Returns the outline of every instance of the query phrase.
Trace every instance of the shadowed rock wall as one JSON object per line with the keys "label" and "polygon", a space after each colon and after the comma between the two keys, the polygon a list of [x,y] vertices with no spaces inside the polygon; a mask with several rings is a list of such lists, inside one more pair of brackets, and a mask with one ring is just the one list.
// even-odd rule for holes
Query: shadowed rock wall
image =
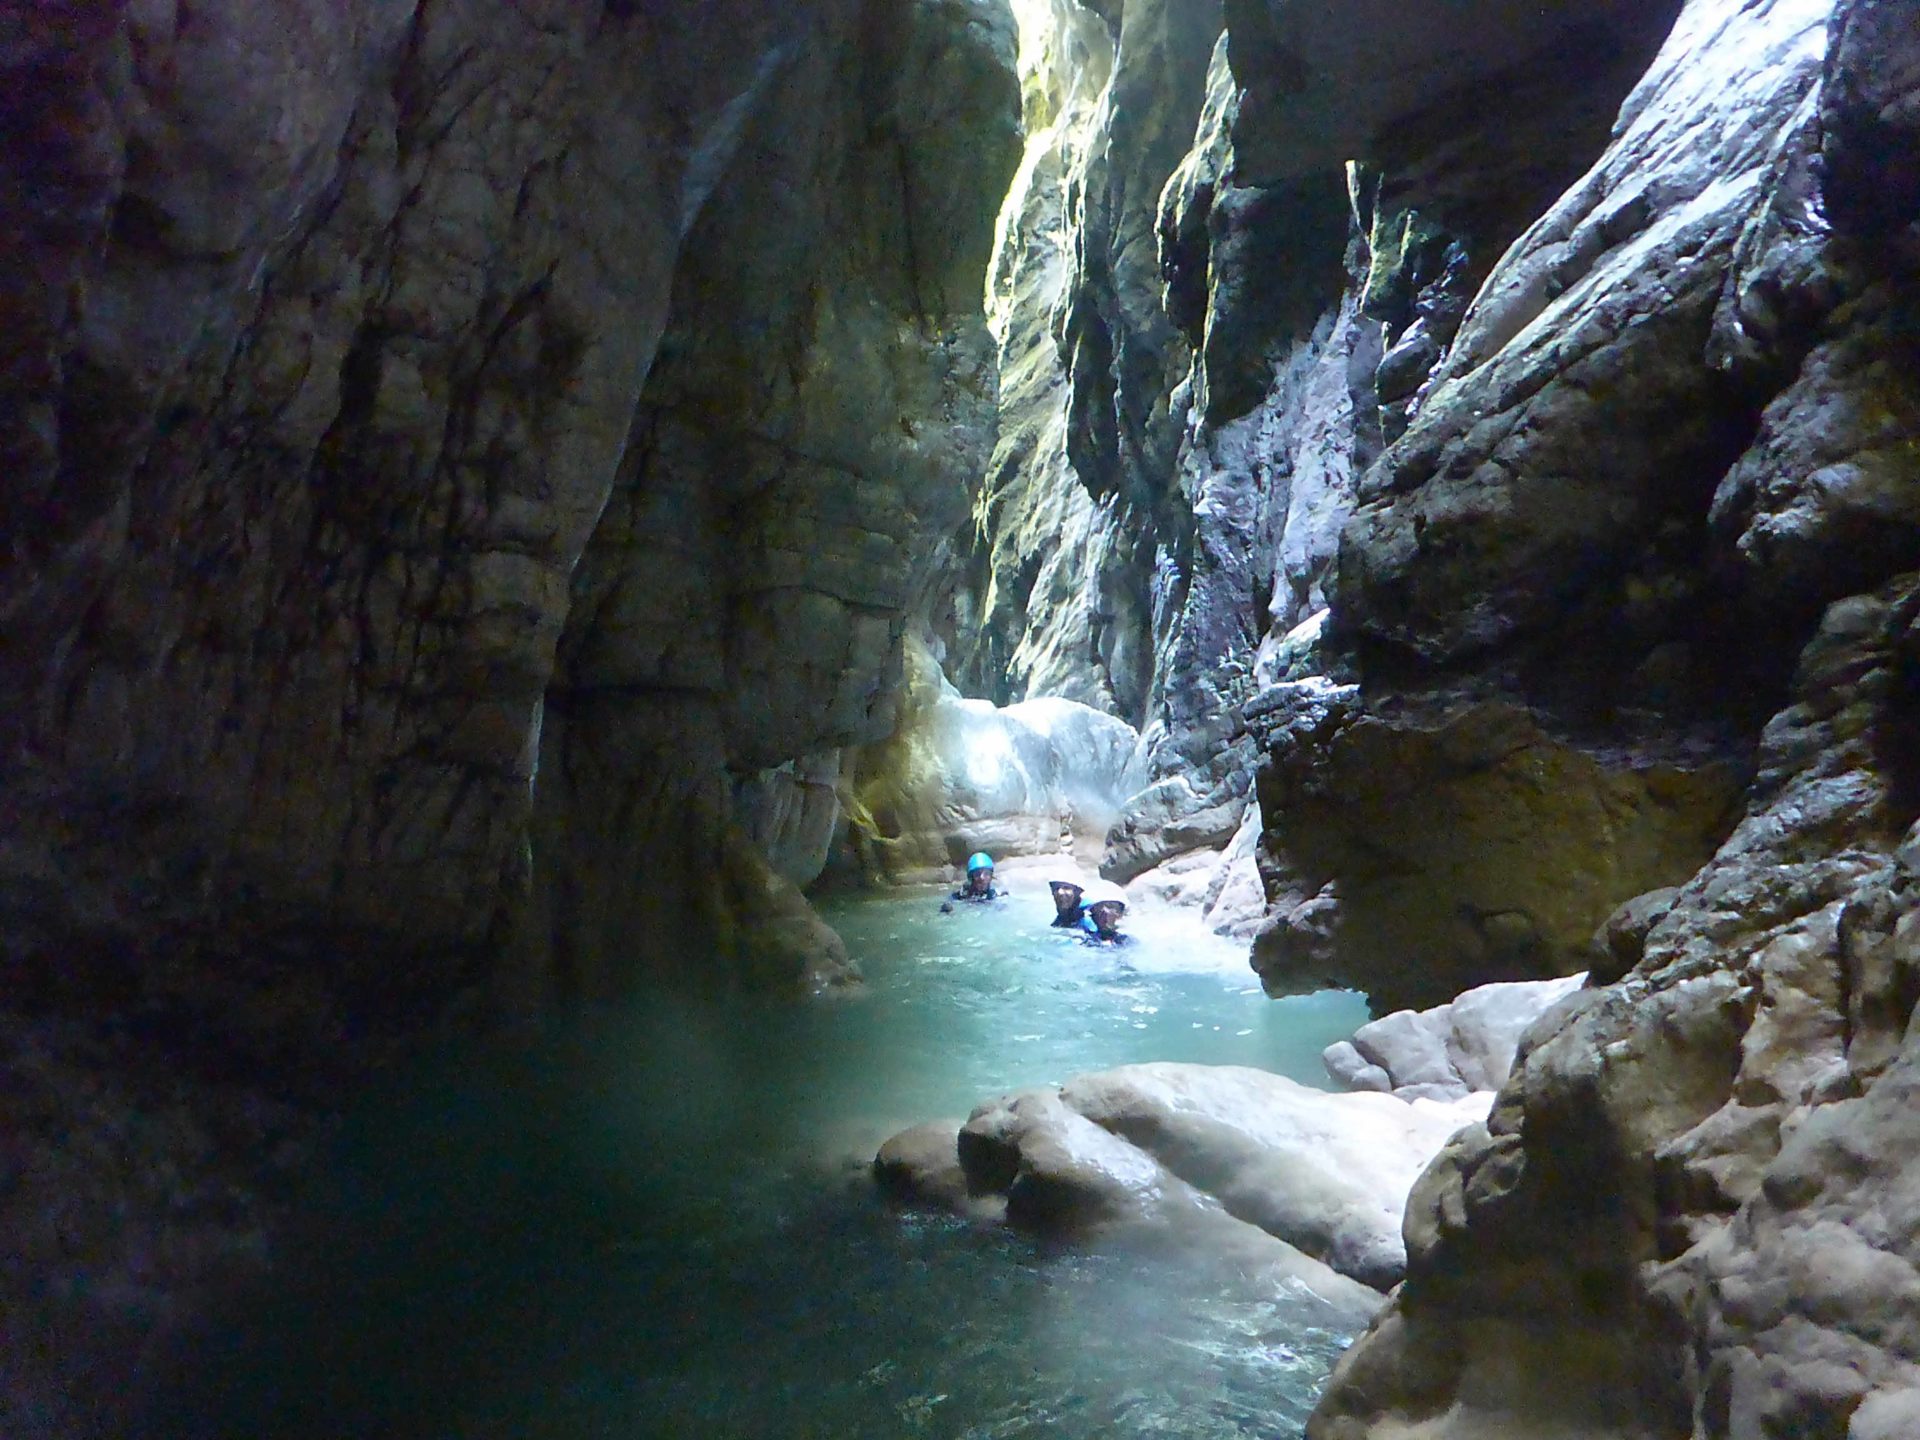
{"label": "shadowed rock wall", "polygon": [[[671,318],[603,519],[577,568],[543,735],[540,813],[534,849],[546,935],[562,990],[617,989],[635,966],[728,968],[727,956],[773,981],[845,961],[796,949],[752,922],[760,900],[712,892],[718,854],[755,875],[768,868],[752,838],[754,780],[772,804],[791,791],[776,768],[877,741],[891,733],[907,616],[935,576],[940,538],[964,518],[996,436],[996,373],[980,303],[995,214],[1018,152],[1011,16],[989,5],[868,6],[856,30],[796,58],[777,97],[750,121],[720,193],[695,226],[675,279]],[[683,943],[713,907],[722,913],[720,954],[707,958]],[[810,881],[825,861],[832,824],[817,821],[810,868],[796,863],[794,879]],[[635,887],[637,873],[668,880]]]}
{"label": "shadowed rock wall", "polygon": [[[729,768],[745,776],[876,733],[870,713],[889,685],[917,548],[954,523],[991,439],[993,382],[977,305],[995,208],[1017,154],[1010,16],[956,0],[783,9],[428,3],[315,6],[43,7],[9,41],[10,93],[55,97],[20,109],[23,141],[7,154],[22,267],[7,284],[11,567],[4,592],[9,885],[48,936],[108,927],[117,944],[200,926],[257,940],[326,933],[381,954],[382,986],[409,983],[384,956],[417,952],[421,987],[518,920],[530,892],[536,795],[556,846],[589,835],[566,864],[590,870],[610,827],[567,806],[568,762],[654,734],[661,809],[611,825],[632,832],[681,808],[726,819]],[[56,862],[83,880],[60,895],[37,884]],[[562,906],[556,938],[589,924]]]}
{"label": "shadowed rock wall", "polygon": [[[508,1003],[615,993],[671,970],[709,984],[796,983],[840,958],[793,888],[825,843],[780,839],[787,778],[879,733],[910,597],[992,446],[994,374],[979,301],[995,211],[1020,152],[1011,14],[991,0],[853,0],[819,5],[443,0],[224,0],[210,4],[36,4],[1,23],[0,525],[10,560],[0,577],[0,889],[6,989],[6,1173],[0,1267],[35,1293],[0,1297],[7,1433],[72,1432],[89,1405],[127,1399],[132,1359],[195,1288],[261,1261],[274,1182],[347,1072],[479,996]],[[127,1283],[70,1287],[74,1267]]]}

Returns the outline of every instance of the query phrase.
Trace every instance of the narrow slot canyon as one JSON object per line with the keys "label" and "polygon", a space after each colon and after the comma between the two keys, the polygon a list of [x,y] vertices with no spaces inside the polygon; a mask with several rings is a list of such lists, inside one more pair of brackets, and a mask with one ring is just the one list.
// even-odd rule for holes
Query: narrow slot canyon
{"label": "narrow slot canyon", "polygon": [[1363,0],[1338,8],[1281,0],[43,0],[0,15],[0,864],[0,1430],[19,1440],[1202,1437],[1320,1440],[1915,1440],[1920,1427],[1920,0]]}

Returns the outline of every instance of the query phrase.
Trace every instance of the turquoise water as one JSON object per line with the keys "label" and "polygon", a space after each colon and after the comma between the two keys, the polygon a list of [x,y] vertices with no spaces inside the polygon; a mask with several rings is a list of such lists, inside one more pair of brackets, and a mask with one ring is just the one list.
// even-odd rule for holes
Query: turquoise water
{"label": "turquoise water", "polygon": [[1015,1088],[1135,1060],[1252,1063],[1319,1084],[1318,1050],[1365,1020],[1357,996],[1264,999],[1238,947],[1171,920],[1137,919],[1138,943],[1117,957],[1048,930],[1038,887],[1002,908],[938,915],[936,897],[858,899],[827,909],[869,977],[862,994],[799,1005],[750,1000],[670,1005],[570,1024],[541,1043],[408,1074],[352,1118],[279,1287],[206,1339],[153,1429],[169,1435],[468,1437],[768,1437],[1268,1437],[1297,1435],[1319,1383],[1347,1340],[1310,1296],[1243,1293],[1165,1260],[1057,1252],[1005,1233],[888,1209],[866,1180],[865,1163],[887,1133]]}

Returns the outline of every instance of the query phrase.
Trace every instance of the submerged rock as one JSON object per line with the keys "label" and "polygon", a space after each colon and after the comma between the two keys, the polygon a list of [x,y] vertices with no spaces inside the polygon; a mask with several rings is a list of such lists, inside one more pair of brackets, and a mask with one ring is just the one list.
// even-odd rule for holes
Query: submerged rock
{"label": "submerged rock", "polygon": [[[1287,1271],[1336,1304],[1365,1304],[1358,1287],[1381,1291],[1397,1283],[1405,1267],[1400,1215],[1416,1176],[1456,1130],[1483,1117],[1488,1097],[1410,1103],[1387,1096],[1327,1094],[1269,1073],[1242,1067],[1153,1063],[1077,1077],[1058,1087],[1016,1092],[983,1105],[961,1126],[950,1150],[937,1127],[922,1126],[891,1139],[875,1161],[876,1175],[902,1198],[949,1208],[974,1207],[983,1197],[1004,1196],[1006,1221],[1038,1232],[1098,1243],[1117,1236],[1185,1247],[1203,1258],[1223,1246],[1288,1258]],[[964,1206],[956,1193],[955,1164],[964,1178]]]}

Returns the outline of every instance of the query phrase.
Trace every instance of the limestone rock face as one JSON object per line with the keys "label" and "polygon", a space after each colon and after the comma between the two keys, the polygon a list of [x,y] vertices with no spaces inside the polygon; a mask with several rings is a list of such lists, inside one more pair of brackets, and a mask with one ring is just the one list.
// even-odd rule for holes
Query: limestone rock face
{"label": "limestone rock face", "polygon": [[[957,538],[929,607],[936,652],[964,691],[1003,701],[1054,693],[1115,711],[1141,729],[1146,784],[1115,830],[1103,870],[1122,880],[1229,840],[1247,816],[1258,752],[1245,726],[1262,646],[1328,603],[1327,578],[1362,474],[1443,355],[1484,265],[1536,211],[1529,201],[1495,215],[1460,206],[1473,253],[1405,205],[1448,193],[1507,188],[1517,166],[1544,200],[1586,161],[1610,113],[1670,18],[1658,5],[1611,5],[1584,27],[1527,15],[1454,31],[1418,68],[1377,66],[1362,44],[1366,26],[1318,25],[1277,48],[1272,31],[1301,23],[1269,6],[1051,2],[1022,8],[1021,61],[1028,137],[1026,158],[1002,216],[988,298],[1001,378],[1001,435],[976,512],[978,539]],[[1307,155],[1292,168],[1255,163],[1275,132],[1242,121],[1242,104],[1265,105],[1297,72],[1323,76],[1351,63],[1361,89],[1285,124],[1306,133],[1366,96],[1368,145]],[[1408,96],[1440,72],[1511,83],[1536,126],[1491,125],[1435,107],[1427,134]],[[1457,140],[1482,160],[1415,170]],[[1346,160],[1384,157],[1394,172],[1342,176]],[[1546,67],[1578,56],[1577,84],[1547,80]],[[1375,397],[1375,372],[1389,376],[1388,410]],[[1437,16],[1422,11],[1414,30],[1431,36]]]}
{"label": "limestone rock face", "polygon": [[[1897,482],[1879,481],[1906,402],[1848,404],[1832,424],[1817,420],[1840,394],[1860,393],[1893,297],[1864,274],[1843,283],[1811,190],[1829,6],[1778,2],[1738,13],[1691,6],[1624,107],[1611,146],[1494,267],[1409,407],[1405,430],[1367,471],[1340,539],[1319,663],[1358,683],[1338,692],[1280,687],[1252,703],[1265,752],[1260,782],[1272,920],[1256,962],[1278,988],[1348,974],[1384,1007],[1433,1003],[1476,981],[1569,973],[1589,965],[1589,936],[1622,901],[1684,880],[1727,831],[1757,731],[1782,691],[1786,657],[1754,639],[1755,627],[1807,624],[1821,602],[1889,571],[1900,528]],[[1876,540],[1854,547],[1838,539],[1872,512]],[[1762,422],[1766,395],[1787,385]],[[1828,476],[1800,481],[1809,461]],[[1835,313],[1843,288],[1860,297]]]}
{"label": "limestone rock face", "polygon": [[[996,378],[979,304],[996,206],[1018,153],[1011,16],[997,4],[927,2],[865,13],[842,50],[797,55],[777,96],[742,134],[735,168],[695,226],[674,279],[673,311],[603,518],[576,571],[542,738],[531,948],[554,954],[556,980],[569,989],[617,989],[633,971],[635,936],[659,937],[642,966],[657,971],[701,954],[679,937],[712,932],[703,878],[734,822],[766,841],[782,882],[806,883],[819,873],[841,819],[830,779],[803,784],[793,766],[839,767],[828,755],[885,737],[893,727],[904,634],[940,553],[932,540],[960,522],[994,440]],[[659,874],[671,883],[634,888],[631,874]],[[751,795],[757,813],[733,813]]]}
{"label": "limestone rock face", "polygon": [[[1227,843],[1245,819],[1260,751],[1248,729],[1263,647],[1327,605],[1340,534],[1385,435],[1402,428],[1450,343],[1486,264],[1603,145],[1607,122],[1673,17],[1670,4],[1611,4],[1583,18],[1519,6],[1461,25],[1451,11],[1306,17],[1296,6],[1174,6],[1152,0],[1082,7],[1061,1],[1026,11],[1028,159],[1004,216],[991,296],[1003,387],[1003,434],[977,513],[983,537],[934,612],[949,669],[966,690],[1004,700],[1048,690],[1115,710],[1141,727],[1146,784],[1114,829],[1103,871],[1123,880]],[[1469,112],[1490,82],[1517,99],[1496,125]],[[1452,231],[1406,207],[1451,204]]]}
{"label": "limestone rock face", "polygon": [[[977,509],[979,544],[953,571],[931,617],[943,660],[964,690],[1003,701],[1045,693],[1082,700],[1147,725],[1148,780],[1169,783],[1143,796],[1107,868],[1122,876],[1231,837],[1246,810],[1254,753],[1235,737],[1235,706],[1263,634],[1288,502],[1304,510],[1340,467],[1302,416],[1323,403],[1344,402],[1349,351],[1367,345],[1353,314],[1337,325],[1349,204],[1337,168],[1297,192],[1267,197],[1231,183],[1227,141],[1237,94],[1218,8],[1142,0],[1095,8],[1061,2],[1030,8],[1021,48],[1028,129],[1027,158],[1004,212],[988,305],[1000,352],[1002,434]],[[1291,570],[1304,592],[1329,565],[1338,525],[1322,525],[1319,543],[1296,540]],[[1218,445],[1192,432],[1196,412],[1226,418],[1255,414]],[[1270,403],[1262,399],[1283,356],[1293,378]],[[1302,483],[1290,492],[1284,480],[1298,457]]]}
{"label": "limestone rock face", "polygon": [[[1912,1312],[1898,1281],[1913,1259],[1906,1236],[1879,1218],[1902,1204],[1912,1132],[1909,1020],[1919,996],[1909,954],[1916,806],[1895,735],[1914,723],[1912,694],[1898,677],[1910,661],[1920,589],[1913,579],[1835,606],[1804,657],[1799,701],[1769,725],[1751,813],[1651,930],[1640,967],[1619,985],[1577,993],[1534,1031],[1484,1130],[1464,1131],[1417,1186],[1408,1206],[1409,1283],[1334,1378],[1312,1434],[1402,1433],[1445,1413],[1447,1435],[1501,1436],[1590,1416],[1590,1434],[1717,1437],[1837,1433],[1868,1391],[1902,1385],[1920,1353],[1882,1319]],[[1514,1345],[1557,1377],[1551,1387],[1524,1385]]]}
{"label": "limestone rock face", "polygon": [[1655,641],[1686,642],[1674,632],[1701,602],[1686,572],[1686,527],[1748,435],[1743,402],[1702,359],[1745,227],[1768,206],[1775,159],[1802,140],[1824,52],[1827,5],[1778,3],[1736,16],[1694,6],[1625,109],[1621,134],[1589,174],[1522,237],[1483,287],[1417,420],[1367,479],[1363,506],[1343,535],[1336,629],[1439,665],[1551,635],[1570,650],[1557,663],[1589,666],[1611,651],[1627,678]]}
{"label": "limestone rock face", "polygon": [[[1919,420],[1893,318],[1914,302],[1915,211],[1889,212],[1917,161],[1911,119],[1920,80],[1920,15],[1911,4],[1688,6],[1665,55],[1624,113],[1616,154],[1707,124],[1738,168],[1666,192],[1680,208],[1643,207],[1590,262],[1604,274],[1614,242],[1668,280],[1643,300],[1635,390],[1590,382],[1571,411],[1550,397],[1569,369],[1534,364],[1631,297],[1632,276],[1579,300],[1584,278],[1520,304],[1529,237],[1491,278],[1409,436],[1375,472],[1386,485],[1342,542],[1356,560],[1348,624],[1360,641],[1357,689],[1444,690],[1466,673],[1513,690],[1562,662],[1507,663],[1553,634],[1568,652],[1591,585],[1621,571],[1596,559],[1549,605],[1518,576],[1555,545],[1556,519],[1535,534],[1522,492],[1555,471],[1544,459],[1581,431],[1580,408],[1631,401],[1636,430],[1672,396],[1698,407],[1714,385],[1733,379],[1749,398],[1747,434],[1722,464],[1668,462],[1641,492],[1616,445],[1555,492],[1553,507],[1573,503],[1584,480],[1611,474],[1599,546],[1637,531],[1683,472],[1695,475],[1678,515],[1693,538],[1658,564],[1683,585],[1666,593],[1643,568],[1614,623],[1623,636],[1693,590],[1750,627],[1715,656],[1648,653],[1636,673],[1671,686],[1648,702],[1682,730],[1701,677],[1759,676],[1781,638],[1811,635],[1759,741],[1741,818],[1693,877],[1624,900],[1598,932],[1606,982],[1573,995],[1532,1031],[1485,1127],[1461,1132],[1414,1189],[1407,1212],[1408,1281],[1338,1370],[1308,1432],[1316,1440],[1552,1434],[1713,1439],[1902,1433],[1914,1399],[1911,1187],[1916,829],[1914,649],[1920,590],[1903,537]],[[1630,175],[1604,159],[1588,177],[1645,197],[1660,168],[1656,143]],[[1623,706],[1601,728],[1627,754],[1648,732]],[[1609,202],[1580,186],[1563,203],[1568,218]],[[1667,352],[1661,327],[1684,314],[1693,338]],[[1506,303],[1520,303],[1518,329],[1486,328]],[[1450,530],[1472,508],[1479,541]]]}
{"label": "limestone rock face", "polygon": [[[1258,806],[1248,805],[1233,836],[1220,849],[1184,848],[1174,857],[1128,881],[1129,892],[1141,900],[1200,909],[1202,919],[1218,934],[1250,939],[1267,923],[1267,900],[1256,857],[1262,826]],[[1193,820],[1185,817],[1159,833],[1163,844],[1178,839]],[[1110,874],[1114,853],[1108,850],[1107,859]],[[1132,809],[1139,810],[1140,796],[1135,796]]]}
{"label": "limestone rock face", "polygon": [[1365,1304],[1365,1290],[1395,1285],[1405,1268],[1399,1217],[1415,1177],[1452,1133],[1484,1115],[1486,1097],[1408,1102],[1384,1096],[1326,1094],[1260,1070],[1157,1062],[1077,1077],[1057,1089],[1023,1090],[984,1104],[960,1128],[954,1149],[938,1143],[932,1126],[917,1127],[889,1141],[876,1161],[876,1175],[905,1199],[953,1208],[959,1187],[973,1201],[1003,1195],[1009,1223],[1088,1241],[1141,1235],[1191,1249],[1199,1259],[1219,1251],[1262,1257],[1337,1305]]}
{"label": "limestone rock face", "polygon": [[[33,1011],[56,1052],[34,1071],[140,1098],[159,1074],[154,1113],[192,1118],[72,1147],[93,1169],[61,1181],[76,1207],[148,1204],[168,1174],[182,1198],[228,1177],[200,1131],[284,1099],[309,1114],[386,1041],[441,1022],[462,996],[506,1005],[624,992],[644,976],[803,987],[845,964],[794,888],[819,868],[836,752],[883,734],[907,614],[993,445],[994,361],[978,302],[997,208],[1020,155],[1013,21],[999,0],[653,5],[382,0],[35,6],[7,18],[1,53],[0,445],[9,564],[0,580],[0,775],[7,799],[0,849],[10,1006]],[[123,1387],[47,1334],[107,1335],[196,1270],[169,1260],[123,1291],[94,1286],[44,1333],[9,1328],[6,1365],[56,1357],[52,1425]],[[37,1221],[46,1192],[37,1180],[5,1201],[6,1275],[138,1265],[139,1227],[84,1232],[77,1260]],[[257,1265],[251,1219],[166,1250]],[[133,1037],[180,1037],[187,1055],[140,1055]]]}
{"label": "limestone rock face", "polygon": [[750,773],[735,782],[732,810],[756,847],[780,875],[797,885],[805,886],[820,875],[828,861],[843,818],[838,789],[843,766],[843,752],[835,749]]}
{"label": "limestone rock face", "polygon": [[1817,608],[1906,564],[1920,541],[1920,501],[1912,482],[1911,448],[1920,394],[1915,365],[1916,319],[1912,289],[1882,283],[1854,299],[1804,361],[1794,381],[1767,407],[1756,442],[1720,481],[1709,516],[1719,550],[1730,553],[1751,604],[1779,611]]}
{"label": "limestone rock face", "polygon": [[898,878],[962,864],[971,852],[983,850],[997,857],[1056,854],[1097,845],[1135,783],[1137,735],[1127,723],[1093,707],[1054,697],[1004,707],[960,696],[925,649],[909,644],[908,675],[890,739],[862,753],[852,780],[857,843],[877,871]]}
{"label": "limestone rock face", "polygon": [[[1602,147],[1618,96],[1639,77],[1680,10],[1676,0],[1610,0],[1574,8],[1503,0],[1463,9],[1437,0],[1375,0],[1338,7],[1300,6],[1281,0],[1228,0],[1237,68],[1252,82],[1233,137],[1246,183],[1261,184],[1331,170],[1352,159],[1380,165],[1404,188],[1468,229],[1479,216],[1543,205],[1553,197],[1569,159],[1577,165]],[[1498,126],[1476,123],[1489,110],[1503,117]]]}
{"label": "limestone rock face", "polygon": [[1138,724],[1154,671],[1153,610],[1156,535],[1183,418],[1174,390],[1188,363],[1187,343],[1165,312],[1155,238],[1162,188],[1189,148],[1208,89],[1208,68],[1221,25],[1217,0],[1195,5],[1143,0],[1096,8],[1057,0],[1028,8],[1021,57],[1027,131],[1027,155],[1004,210],[987,300],[999,351],[1001,435],[977,505],[979,541],[932,617],[951,672],[966,692],[1004,701],[1054,694],[1107,708]]}
{"label": "limestone rock face", "polygon": [[1253,963],[1272,993],[1294,993],[1343,983],[1367,990],[1377,1010],[1437,1004],[1480,982],[1558,976],[1583,968],[1591,936],[1622,898],[1681,880],[1698,867],[1730,824],[1741,777],[1734,765],[1612,761],[1555,739],[1525,709],[1506,702],[1480,702],[1429,715],[1368,711],[1357,689],[1335,690],[1292,681],[1264,695],[1268,750],[1258,792],[1268,847],[1286,858],[1275,891],[1289,903],[1257,939]]}
{"label": "limestone rock face", "polygon": [[[439,957],[514,933],[558,984],[645,968],[648,956],[611,956],[609,936],[712,929],[700,915],[659,913],[635,927],[602,878],[710,865],[722,848],[731,780],[874,735],[918,555],[961,514],[992,435],[993,370],[976,303],[996,207],[1019,149],[1010,13],[982,0],[793,8],[741,2],[672,14],[635,6],[288,4],[35,13],[6,51],[15,93],[59,93],[7,171],[26,268],[8,277],[9,525],[19,556],[0,596],[10,694],[4,739],[25,838],[103,804],[135,819],[49,837],[70,853],[157,840],[180,869],[158,901],[74,896],[60,927],[124,912],[134,938],[220,910],[219,931],[323,930]],[[443,958],[421,960],[420,987],[461,978]]]}

